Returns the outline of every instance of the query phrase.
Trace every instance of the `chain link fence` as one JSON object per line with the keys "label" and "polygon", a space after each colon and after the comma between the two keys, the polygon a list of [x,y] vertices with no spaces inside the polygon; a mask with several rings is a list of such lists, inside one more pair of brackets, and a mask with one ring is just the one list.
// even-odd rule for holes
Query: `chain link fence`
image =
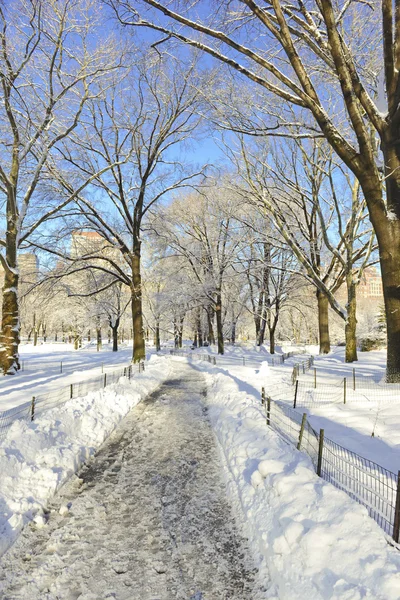
{"label": "chain link fence", "polygon": [[[83,382],[72,383],[59,389],[35,396],[30,401],[8,410],[0,412],[0,441],[4,439],[13,423],[17,420],[22,420],[33,421],[40,414],[46,411],[61,405],[71,399],[87,395],[88,393],[102,389],[119,381],[121,377],[132,378],[134,371],[134,365],[131,364],[116,370],[110,371],[89,379]],[[138,372],[144,371],[144,361],[136,365]]]}
{"label": "chain link fence", "polygon": [[338,488],[344,491],[353,499],[367,508],[369,514],[387,534],[391,535],[395,541],[399,543],[400,527],[400,470],[397,475],[374,462],[366,459],[325,437],[323,428],[318,432],[314,430],[308,421],[306,413],[301,414],[284,403],[262,395],[262,401],[265,406],[267,424],[287,441],[309,456],[318,475]]}

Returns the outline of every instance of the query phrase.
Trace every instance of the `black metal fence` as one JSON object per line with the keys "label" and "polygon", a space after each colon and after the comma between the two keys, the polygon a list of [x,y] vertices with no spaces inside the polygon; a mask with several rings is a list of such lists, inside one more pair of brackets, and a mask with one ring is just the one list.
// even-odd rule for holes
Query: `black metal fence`
{"label": "black metal fence", "polygon": [[[121,377],[132,378],[134,365],[130,364],[128,366],[102,374],[98,376],[79,383],[72,383],[59,389],[32,397],[30,401],[8,410],[0,412],[0,440],[4,439],[8,431],[14,422],[19,419],[33,421],[37,416],[43,412],[61,405],[72,398],[76,398],[101,389],[118,382]],[[138,363],[137,368],[140,373],[144,369],[144,363]]]}
{"label": "black metal fence", "polygon": [[301,414],[284,403],[267,398],[262,393],[262,402],[265,406],[266,422],[285,439],[294,445],[300,450],[308,454],[318,475],[338,488],[344,491],[353,499],[367,508],[369,514],[395,541],[399,543],[400,525],[400,470],[397,475],[374,462],[362,457],[355,453],[325,437],[323,428],[318,432],[312,428],[307,419],[307,413]]}

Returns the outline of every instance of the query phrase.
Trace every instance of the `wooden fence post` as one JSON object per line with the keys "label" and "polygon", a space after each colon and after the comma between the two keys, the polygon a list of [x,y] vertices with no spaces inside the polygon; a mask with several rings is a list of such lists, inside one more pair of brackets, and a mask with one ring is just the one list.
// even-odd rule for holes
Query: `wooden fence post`
{"label": "wooden fence post", "polygon": [[70,399],[74,398],[73,397],[73,385],[71,382],[70,387]]}
{"label": "wooden fence post", "polygon": [[394,517],[393,534],[393,538],[396,543],[399,543],[400,533],[400,471],[398,471],[397,487],[396,500]]}
{"label": "wooden fence post", "polygon": [[318,460],[317,467],[317,475],[321,477],[322,467],[323,443],[324,445],[324,429],[320,429],[319,438]]}
{"label": "wooden fence post", "polygon": [[271,408],[271,397],[269,396],[267,396],[266,401],[266,423],[269,427],[270,426]]}
{"label": "wooden fence post", "polygon": [[356,388],[356,379],[355,368],[353,368],[353,389],[355,392]]}
{"label": "wooden fence post", "polygon": [[263,386],[261,389],[261,404],[264,405],[265,403],[265,389]]}
{"label": "wooden fence post", "polygon": [[315,367],[314,369],[314,387],[316,390],[317,386],[317,372]]}
{"label": "wooden fence post", "polygon": [[60,373],[62,373],[63,369],[63,365],[61,360],[60,362]]}
{"label": "wooden fence post", "polygon": [[31,421],[34,421],[35,411],[35,400],[36,400],[35,396],[32,396],[31,407]]}
{"label": "wooden fence post", "polygon": [[346,378],[344,378],[343,383],[343,401],[345,405],[346,403],[347,389],[347,382]]}
{"label": "wooden fence post", "polygon": [[299,438],[297,446],[297,449],[300,450],[304,432],[306,422],[307,418],[307,413],[303,413],[301,425],[299,434]]}
{"label": "wooden fence post", "polygon": [[107,383],[107,375],[105,372],[104,377],[104,385],[103,383],[104,388],[106,387]]}
{"label": "wooden fence post", "polygon": [[295,390],[293,406],[294,410],[296,407],[297,401],[298,387],[299,381],[297,378],[295,386]]}

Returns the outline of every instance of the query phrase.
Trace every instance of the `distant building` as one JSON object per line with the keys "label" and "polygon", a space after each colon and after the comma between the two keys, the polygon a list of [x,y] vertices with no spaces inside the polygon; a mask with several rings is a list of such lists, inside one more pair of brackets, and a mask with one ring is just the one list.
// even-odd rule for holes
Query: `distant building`
{"label": "distant building", "polygon": [[23,253],[18,255],[18,261],[20,273],[21,283],[36,283],[38,280],[39,271],[38,264],[38,260],[36,255],[32,253]]}
{"label": "distant building", "polygon": [[[371,266],[364,270],[360,283],[357,288],[357,300],[366,299],[373,299],[379,301],[383,301],[383,289],[381,276],[377,268]],[[337,300],[344,302],[347,300],[347,295],[346,286],[342,285],[336,294]]]}
{"label": "distant building", "polygon": [[[29,286],[37,282],[39,275],[38,260],[35,254],[31,253],[22,253],[18,255],[18,266],[20,275],[19,280],[19,285]],[[4,268],[0,262],[0,291],[2,290],[4,283]]]}
{"label": "distant building", "polygon": [[92,231],[72,231],[71,250],[71,257],[75,259],[87,255],[101,253],[107,245],[106,241],[98,232]]}
{"label": "distant building", "polygon": [[365,298],[376,298],[383,299],[383,294],[382,279],[380,274],[375,267],[368,267],[364,272],[358,290],[358,296]]}

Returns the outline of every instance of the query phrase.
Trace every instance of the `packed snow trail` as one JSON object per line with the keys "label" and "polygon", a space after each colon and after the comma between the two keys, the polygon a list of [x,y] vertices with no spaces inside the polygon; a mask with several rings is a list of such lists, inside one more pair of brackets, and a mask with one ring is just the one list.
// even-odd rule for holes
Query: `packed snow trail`
{"label": "packed snow trail", "polygon": [[42,528],[30,527],[25,530],[16,544],[4,557],[1,565],[0,594],[4,600],[100,600],[108,598],[119,600],[253,600],[264,596],[254,581],[255,576],[245,542],[236,529],[226,495],[219,455],[207,416],[207,408],[204,402],[205,386],[204,376],[186,365],[176,365],[175,378],[167,381],[144,401],[133,409],[89,464],[62,491],[53,503],[48,524]]}

